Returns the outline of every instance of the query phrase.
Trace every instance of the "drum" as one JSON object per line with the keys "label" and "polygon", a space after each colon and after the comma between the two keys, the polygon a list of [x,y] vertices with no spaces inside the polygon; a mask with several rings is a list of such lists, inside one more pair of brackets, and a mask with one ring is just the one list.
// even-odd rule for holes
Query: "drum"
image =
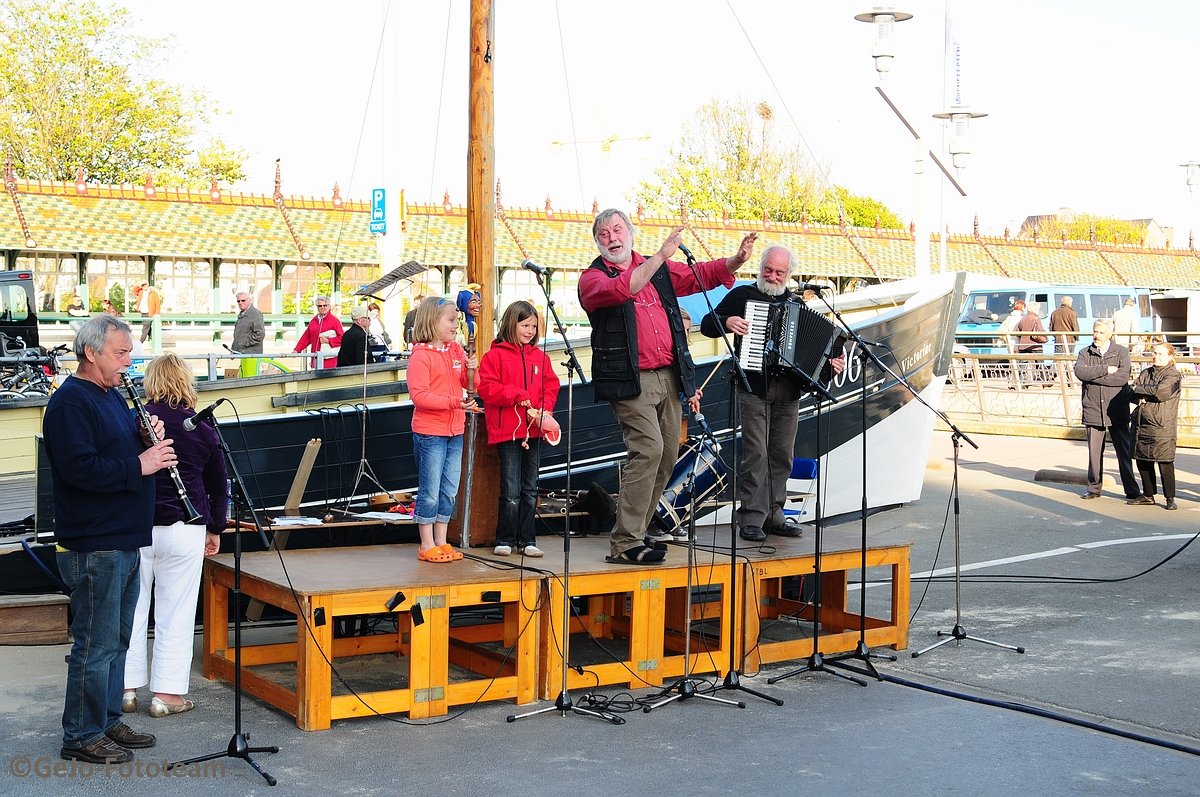
{"label": "drum", "polygon": [[[669,532],[684,526],[688,519],[689,509],[696,508],[722,491],[726,483],[726,471],[711,441],[706,438],[692,437],[680,449],[680,454],[671,476],[658,503],[653,523],[662,530]],[[696,480],[688,488],[694,469]]]}

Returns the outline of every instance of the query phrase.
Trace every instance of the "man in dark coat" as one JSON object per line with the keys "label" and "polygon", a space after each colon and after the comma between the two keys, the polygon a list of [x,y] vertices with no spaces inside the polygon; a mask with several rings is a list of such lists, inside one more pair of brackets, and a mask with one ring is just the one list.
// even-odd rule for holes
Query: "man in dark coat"
{"label": "man in dark coat", "polygon": [[1103,453],[1106,430],[1111,436],[1126,500],[1137,499],[1142,493],[1134,473],[1132,463],[1128,383],[1131,371],[1130,355],[1126,348],[1112,341],[1112,322],[1108,319],[1098,319],[1093,326],[1094,342],[1079,353],[1073,372],[1082,384],[1082,420],[1086,428],[1089,454],[1088,471],[1088,490],[1081,496],[1085,499],[1100,498],[1103,475]]}
{"label": "man in dark coat", "polygon": [[369,351],[370,341],[368,331],[371,319],[365,306],[357,305],[351,311],[352,324],[344,333],[337,357],[337,367],[357,365],[361,366],[368,362],[375,362]]}
{"label": "man in dark coat", "polygon": [[[1051,314],[1049,324],[1049,331],[1057,333],[1075,333],[1079,332],[1078,316],[1073,307],[1073,299],[1070,295],[1062,297],[1060,307]],[[1074,334],[1061,334],[1053,336],[1056,342],[1055,353],[1071,353],[1078,336]]]}

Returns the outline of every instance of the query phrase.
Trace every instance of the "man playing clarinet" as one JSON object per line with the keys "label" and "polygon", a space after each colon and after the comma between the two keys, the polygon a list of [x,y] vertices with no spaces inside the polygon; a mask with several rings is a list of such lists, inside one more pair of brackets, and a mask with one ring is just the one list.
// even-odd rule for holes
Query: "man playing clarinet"
{"label": "man playing clarinet", "polygon": [[57,568],[70,593],[72,647],[68,660],[61,758],[97,764],[123,763],[132,759],[131,749],[153,747],[155,736],[134,731],[121,720],[125,662],[139,589],[139,548],[151,544],[155,491],[154,473],[177,464],[171,439],[163,439],[162,423],[154,416],[148,419],[158,443],[151,443],[150,430],[141,427],[117,388],[131,363],[131,328],[117,317],[102,313],[82,325],[73,341],[78,370],[51,396],[44,416],[43,433],[54,485],[55,534],[59,545]]}
{"label": "man playing clarinet", "polygon": [[[747,371],[750,393],[738,386],[742,425],[742,466],[737,479],[738,521],[741,538],[754,542],[766,541],[768,534],[791,537],[800,537],[800,525],[786,522],[783,509],[787,496],[787,481],[791,473],[798,422],[799,401],[805,390],[802,380],[793,374]],[[734,287],[702,322],[701,331],[709,337],[719,337],[722,329],[736,335],[735,348],[740,353],[750,326],[745,317],[747,301],[775,303],[789,301],[788,282],[797,267],[792,252],[783,246],[771,246],[762,253],[756,284]],[[840,373],[845,360],[840,357],[831,361],[833,370]]]}

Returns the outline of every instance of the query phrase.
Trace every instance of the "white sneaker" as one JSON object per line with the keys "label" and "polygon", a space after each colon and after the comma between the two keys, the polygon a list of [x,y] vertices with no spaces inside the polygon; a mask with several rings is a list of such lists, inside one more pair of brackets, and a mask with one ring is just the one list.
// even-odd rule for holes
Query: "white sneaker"
{"label": "white sneaker", "polygon": [[512,552],[511,546],[504,544],[494,546],[493,554],[499,556],[509,556]]}
{"label": "white sneaker", "polygon": [[525,546],[523,550],[523,555],[526,557],[535,558],[539,558],[543,556],[543,551],[535,545],[530,544]]}

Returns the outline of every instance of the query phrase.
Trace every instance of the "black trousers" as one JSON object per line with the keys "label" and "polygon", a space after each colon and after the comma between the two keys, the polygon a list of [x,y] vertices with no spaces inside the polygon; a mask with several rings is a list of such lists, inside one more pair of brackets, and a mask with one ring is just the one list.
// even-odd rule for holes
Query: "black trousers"
{"label": "black trousers", "polygon": [[1114,452],[1117,461],[1122,484],[1126,498],[1136,498],[1142,493],[1134,473],[1131,455],[1131,433],[1128,427],[1113,426],[1108,428],[1088,425],[1086,429],[1089,455],[1088,466],[1088,491],[1098,494],[1102,491],[1103,469],[1103,454],[1106,430],[1111,434]]}
{"label": "black trousers", "polygon": [[[1149,496],[1156,495],[1155,462],[1150,460],[1137,459],[1137,468],[1140,474],[1143,487],[1143,494]],[[1157,462],[1161,478],[1164,498],[1168,500],[1174,500],[1176,493],[1175,470],[1173,462]]]}

